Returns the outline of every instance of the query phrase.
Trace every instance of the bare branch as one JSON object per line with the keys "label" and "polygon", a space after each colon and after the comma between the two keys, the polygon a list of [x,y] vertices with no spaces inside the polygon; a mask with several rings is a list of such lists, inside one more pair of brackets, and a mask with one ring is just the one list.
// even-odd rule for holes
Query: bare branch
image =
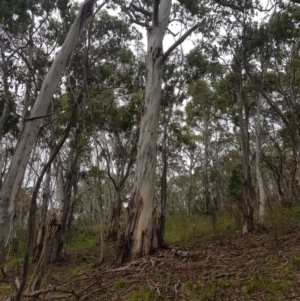
{"label": "bare branch", "polygon": [[51,292],[59,292],[67,294],[71,294],[74,295],[77,300],[79,300],[79,297],[76,292],[67,290],[59,289],[55,287],[51,288],[42,290],[38,290],[31,293],[24,293],[23,296],[26,297],[37,297],[42,294],[45,294]]}
{"label": "bare branch", "polygon": [[151,12],[150,12],[143,8],[132,3],[130,5],[135,11],[136,9],[136,11],[141,13],[147,17],[150,17],[151,19],[152,15]]}
{"label": "bare branch", "polygon": [[162,60],[162,62],[165,62],[168,57],[172,52],[174,50],[181,44],[186,40],[186,38],[190,36],[199,26],[199,24],[196,24],[191,28],[183,35],[171,46],[170,47],[164,54]]}

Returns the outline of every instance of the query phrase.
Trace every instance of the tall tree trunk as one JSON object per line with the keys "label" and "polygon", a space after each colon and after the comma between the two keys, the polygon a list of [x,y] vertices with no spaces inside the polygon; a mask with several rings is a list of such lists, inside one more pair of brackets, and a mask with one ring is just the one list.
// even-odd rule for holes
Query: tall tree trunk
{"label": "tall tree trunk", "polygon": [[35,263],[37,262],[40,256],[42,250],[44,238],[46,233],[46,221],[47,217],[48,205],[50,197],[50,193],[51,173],[51,166],[50,166],[47,172],[45,183],[45,188],[43,194],[42,204],[41,209],[41,213],[38,232],[37,235],[37,239],[35,248],[34,252],[33,261]]}
{"label": "tall tree trunk", "polygon": [[209,114],[210,116],[209,108],[209,104],[205,103],[204,114],[204,172],[203,181],[204,186],[203,203],[203,212],[206,214],[210,213],[209,212],[209,206],[211,195],[210,197],[209,180],[208,172],[209,160],[208,156],[209,140]]}
{"label": "tall tree trunk", "polygon": [[115,241],[118,239],[119,227],[119,221],[121,212],[122,204],[122,196],[121,198],[123,187],[115,187],[115,199],[112,210],[111,221],[111,225],[110,230],[108,235],[108,239],[111,241]]}
{"label": "tall tree trunk", "polygon": [[162,42],[169,22],[169,18],[171,7],[171,0],[167,0],[161,1],[155,0],[153,7],[153,19],[152,26],[147,28],[148,39],[146,69],[146,84],[144,108],[141,123],[138,147],[137,162],[133,194],[129,204],[127,220],[123,245],[120,249],[117,259],[119,263],[130,257],[132,259],[146,255],[152,250],[157,248],[157,239],[155,225],[154,191],[155,183],[156,157],[156,148],[158,121],[160,105],[161,101],[163,60],[163,51]]}
{"label": "tall tree trunk", "polygon": [[162,248],[165,244],[164,238],[165,228],[166,211],[167,197],[167,178],[168,162],[167,153],[168,131],[168,127],[172,114],[173,103],[169,102],[168,106],[168,115],[167,117],[164,109],[164,127],[163,131],[162,152],[162,161],[163,169],[162,167],[161,189],[161,201],[160,205],[161,205],[160,215],[158,223],[157,236],[158,242],[158,246]]}
{"label": "tall tree trunk", "polygon": [[4,104],[2,110],[2,114],[0,118],[0,141],[1,143],[3,132],[3,128],[8,115],[9,111],[10,110],[12,105],[10,96],[9,95],[8,75],[8,69],[7,62],[5,57],[5,53],[4,42],[0,37],[1,62],[2,63],[3,75],[2,79],[4,94],[3,92],[4,100]]}
{"label": "tall tree trunk", "polygon": [[62,202],[61,211],[58,217],[58,219],[60,226],[58,232],[57,230],[53,240],[53,244],[51,254],[51,262],[55,262],[59,258],[64,245],[66,242],[67,228],[67,224],[70,217],[69,215],[71,206],[72,198],[75,198],[75,196],[72,192],[76,181],[78,181],[78,165],[79,153],[75,145],[75,149],[72,149],[70,155],[69,160],[69,165],[66,177],[66,181],[64,184],[64,199],[60,201]]}
{"label": "tall tree trunk", "polygon": [[259,215],[258,224],[262,227],[264,227],[265,221],[264,219],[265,215],[265,194],[263,180],[261,172],[261,161],[260,157],[261,137],[261,117],[260,113],[261,107],[262,95],[263,94],[259,93],[257,104],[256,119],[256,174],[259,191]]}
{"label": "tall tree trunk", "polygon": [[75,20],[70,29],[62,47],[56,57],[44,80],[39,94],[31,111],[30,116],[27,120],[20,136],[10,168],[0,194],[0,265],[4,264],[5,252],[12,228],[13,220],[15,213],[15,200],[22,184],[23,179],[26,167],[33,145],[43,121],[43,116],[45,116],[48,107],[62,75],[68,62],[71,58],[74,47],[90,17],[92,16],[95,0],[86,0],[83,4]]}
{"label": "tall tree trunk", "polygon": [[251,196],[250,192],[251,182],[250,177],[249,154],[249,134],[248,129],[249,115],[248,108],[246,108],[246,105],[243,105],[242,94],[237,92],[239,112],[239,122],[241,141],[242,178],[242,186],[244,203],[243,208],[243,228],[242,233],[245,234],[252,230],[253,230],[253,209],[251,203]]}

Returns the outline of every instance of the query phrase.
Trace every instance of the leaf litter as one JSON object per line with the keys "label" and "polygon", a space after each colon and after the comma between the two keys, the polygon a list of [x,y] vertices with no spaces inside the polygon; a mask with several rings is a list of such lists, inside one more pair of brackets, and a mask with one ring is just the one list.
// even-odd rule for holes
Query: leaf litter
{"label": "leaf litter", "polygon": [[[91,266],[89,262],[91,258],[95,261],[95,256],[77,256],[73,254],[68,255],[56,265],[51,266],[46,278],[46,288],[37,295],[42,300],[100,300],[104,301],[125,300],[134,301],[149,300],[209,300],[236,301],[243,300],[259,301],[268,300],[276,301],[291,300],[300,300],[300,230],[295,230],[279,234],[271,230],[267,233],[252,233],[248,235],[222,236],[211,241],[198,242],[192,246],[184,244],[179,247],[160,250],[151,255],[116,268],[111,266],[112,258],[107,258],[105,264]],[[75,276],[73,266],[77,267]]]}

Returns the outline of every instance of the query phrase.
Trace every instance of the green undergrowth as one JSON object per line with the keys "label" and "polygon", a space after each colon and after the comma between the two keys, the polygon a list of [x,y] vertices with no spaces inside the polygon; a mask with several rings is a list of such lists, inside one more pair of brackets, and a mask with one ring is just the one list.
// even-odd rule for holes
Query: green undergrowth
{"label": "green undergrowth", "polygon": [[[208,214],[200,214],[189,216],[183,213],[176,213],[168,216],[166,220],[166,225],[165,240],[171,245],[179,245],[182,243],[192,243],[200,239],[205,241],[218,238],[221,234],[222,236],[231,235],[237,233],[241,233],[242,225],[242,213],[234,206],[231,211],[225,211],[214,215]],[[265,216],[266,229],[273,228],[280,230],[284,228],[284,232],[299,227],[300,211],[300,205],[294,205],[289,208],[280,206],[266,207]],[[257,224],[258,218],[256,209],[254,216],[254,220],[255,228],[257,228]]]}
{"label": "green undergrowth", "polygon": [[300,205],[296,204],[295,204],[290,207],[283,207],[278,205],[276,206],[271,206],[273,207],[268,206],[266,209],[265,216],[266,227],[275,227],[282,228],[283,226],[286,228],[295,228],[299,226],[300,212]]}
{"label": "green undergrowth", "polygon": [[216,238],[220,235],[225,235],[232,234],[239,230],[236,220],[233,213],[227,212],[222,212],[214,216],[208,215],[195,215],[189,216],[182,214],[173,214],[167,217],[166,222],[166,228],[165,239],[169,244],[173,245],[177,245],[183,243],[192,243],[200,239],[203,240],[210,240]]}
{"label": "green undergrowth", "polygon": [[[260,292],[267,292],[271,301],[281,301],[296,282],[295,276],[300,270],[300,255],[298,250],[294,250],[287,255],[288,260],[278,265],[278,258],[277,251],[267,255],[266,264],[263,271],[256,271],[249,274],[242,272],[237,273],[236,279],[221,279],[207,287],[200,282],[196,282],[189,279],[182,283],[180,289],[187,298],[184,300],[221,300],[230,290],[237,289],[243,294],[245,300],[251,300],[251,295]],[[189,217],[184,213],[177,213],[167,216],[166,225],[165,240],[171,247],[186,244],[193,245],[199,241],[206,241],[215,240],[225,236],[231,237],[235,234],[240,234],[242,214],[236,207],[230,212],[217,213],[213,216],[198,213]],[[87,271],[95,266],[100,255],[100,225],[92,225],[81,229],[74,227],[68,243],[67,253],[71,254],[70,265],[65,265],[70,277],[76,277],[81,273]],[[278,206],[267,207],[265,219],[267,231],[271,234],[260,236],[264,239],[274,239],[273,234],[275,232],[277,240],[285,239],[285,234],[299,227],[300,213],[300,205],[294,205],[289,208]],[[129,290],[127,301],[147,300],[163,300],[156,290],[144,286],[131,287],[124,278],[117,279],[109,288],[113,292]],[[24,230],[18,237],[18,242],[10,247],[7,265],[7,269],[11,271],[11,275],[21,274],[27,234]],[[152,280],[158,283],[166,278],[168,272],[162,267],[153,273]],[[14,291],[13,287],[4,283],[0,283],[0,299]],[[105,241],[105,261],[108,257],[113,256],[116,246]],[[199,277],[207,268],[208,263],[204,261],[198,261]],[[52,273],[60,273],[62,267],[54,264],[50,268]],[[258,244],[256,236],[249,236],[249,246]],[[272,269],[277,265],[277,270],[273,276]],[[254,219],[258,221],[256,213]]]}
{"label": "green undergrowth", "polygon": [[69,244],[69,248],[73,250],[74,251],[80,251],[90,249],[98,245],[99,245],[100,237],[100,232],[99,227],[100,226],[97,225],[93,226],[88,226],[90,227],[83,229],[85,230],[76,230],[72,231],[71,236],[71,238]]}
{"label": "green undergrowth", "polygon": [[131,301],[150,301],[155,300],[157,299],[157,295],[155,291],[151,289],[143,287],[142,288],[136,289],[131,292],[128,300]]}
{"label": "green undergrowth", "polygon": [[262,291],[266,292],[272,297],[281,297],[280,294],[283,297],[286,292],[292,287],[293,283],[293,281],[285,276],[281,278],[277,276],[275,280],[271,275],[270,275],[264,271],[260,271],[262,272],[256,272],[248,282],[242,286],[242,291],[245,295],[249,295],[257,293]]}
{"label": "green undergrowth", "polygon": [[113,291],[117,291],[121,289],[123,286],[124,288],[125,282],[126,284],[126,279],[121,278],[121,279],[116,280],[114,284],[112,285],[112,289]]}

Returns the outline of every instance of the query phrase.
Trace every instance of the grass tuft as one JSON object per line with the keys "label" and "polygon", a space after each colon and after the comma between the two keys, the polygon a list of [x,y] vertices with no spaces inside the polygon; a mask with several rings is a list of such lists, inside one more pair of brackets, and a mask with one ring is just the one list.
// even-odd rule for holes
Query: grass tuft
{"label": "grass tuft", "polygon": [[126,280],[122,278],[117,280],[116,280],[112,287],[112,290],[115,291],[119,290],[120,289],[125,285],[126,281]]}

